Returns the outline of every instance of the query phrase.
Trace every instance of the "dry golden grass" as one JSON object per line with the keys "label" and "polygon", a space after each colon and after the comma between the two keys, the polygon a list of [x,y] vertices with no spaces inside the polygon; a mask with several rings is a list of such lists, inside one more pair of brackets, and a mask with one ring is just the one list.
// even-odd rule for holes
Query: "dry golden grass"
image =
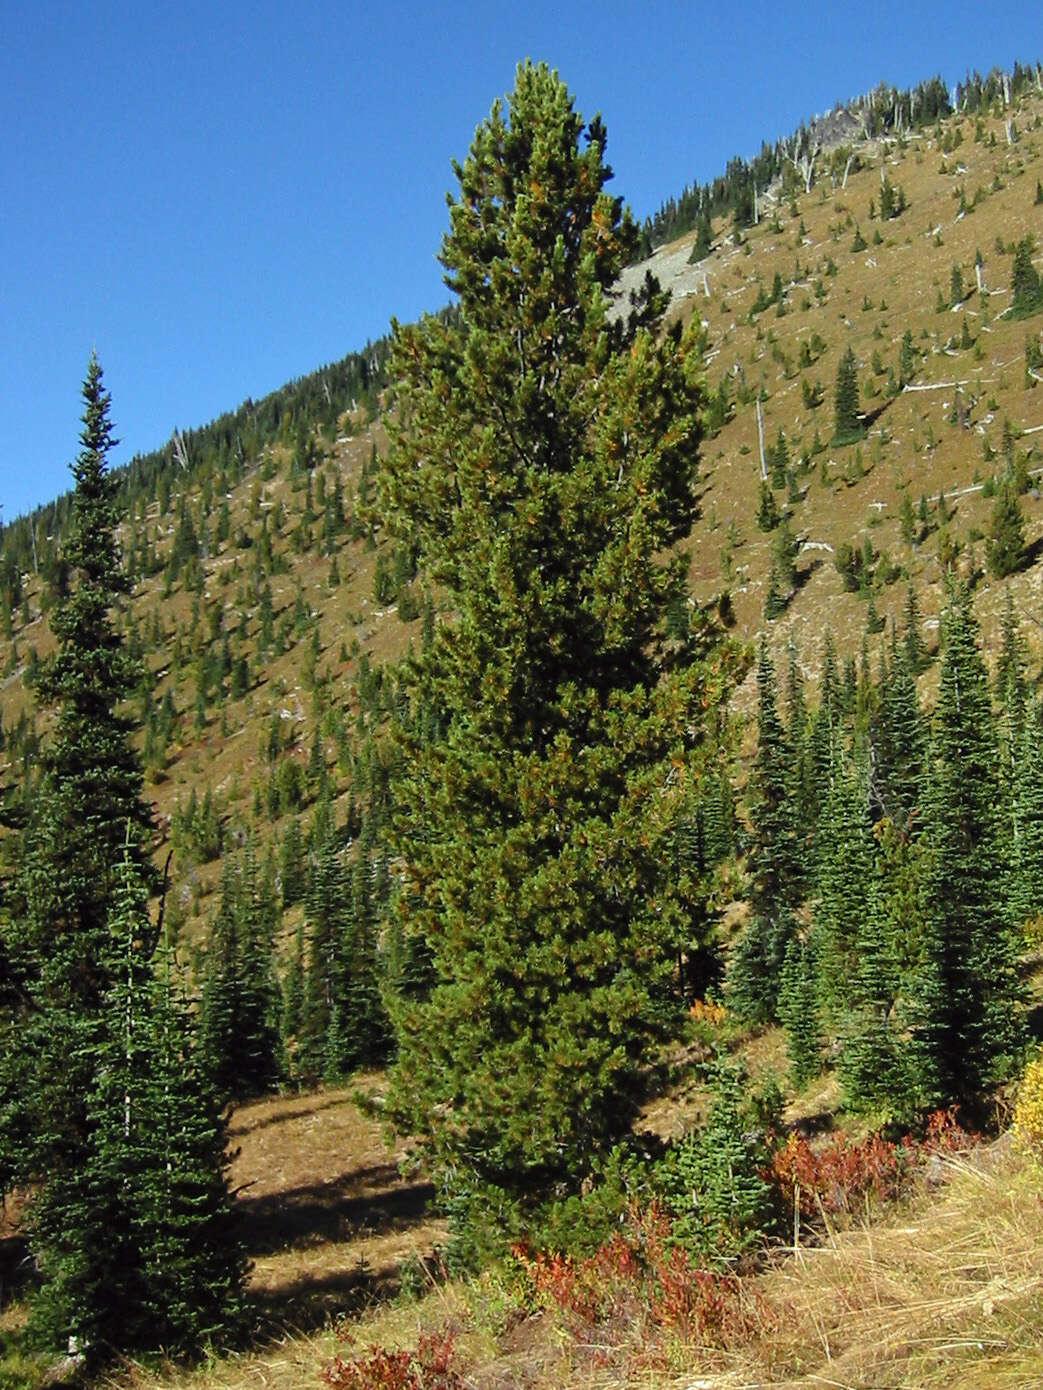
{"label": "dry golden grass", "polygon": [[[241,1208],[253,1270],[249,1288],[271,1326],[309,1329],[370,1304],[393,1289],[403,1260],[425,1257],[444,1236],[444,1226],[426,1211],[432,1193],[429,1185],[400,1176],[396,1162],[405,1150],[401,1142],[389,1149],[379,1122],[357,1108],[352,1090],[341,1088],[260,1101],[243,1107],[234,1115],[230,1139],[239,1150],[231,1175]],[[357,1089],[369,1093],[380,1085],[377,1076],[361,1077]]]}
{"label": "dry golden grass", "polygon": [[[612,1390],[623,1386],[662,1390],[807,1390],[825,1386],[843,1390],[1037,1390],[1043,1383],[1043,1178],[1006,1139],[966,1155],[932,1160],[929,1188],[883,1220],[827,1235],[819,1244],[802,1244],[748,1284],[744,1305],[759,1315],[752,1335],[719,1348],[687,1345],[678,1340],[643,1346],[640,1325],[616,1329],[606,1365],[602,1348],[573,1340],[549,1313],[523,1317],[504,1282],[493,1273],[473,1282],[435,1286],[415,1304],[373,1308],[346,1323],[354,1342],[346,1345],[331,1328],[276,1337],[260,1350],[215,1361],[188,1374],[128,1368],[116,1379],[131,1390],[244,1390],[257,1386],[315,1390],[319,1369],[336,1353],[355,1355],[372,1345],[413,1347],[422,1331],[452,1329],[463,1383],[472,1390]],[[306,1123],[306,1105],[295,1118]]]}

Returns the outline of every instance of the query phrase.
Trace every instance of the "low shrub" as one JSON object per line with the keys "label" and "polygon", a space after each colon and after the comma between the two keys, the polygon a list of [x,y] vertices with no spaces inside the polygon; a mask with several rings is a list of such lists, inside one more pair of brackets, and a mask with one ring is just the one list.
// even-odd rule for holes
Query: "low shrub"
{"label": "low shrub", "polygon": [[1015,1142],[1019,1148],[1037,1161],[1043,1161],[1043,1053],[1028,1064],[1018,1091],[1012,1126]]}
{"label": "low shrub", "polygon": [[790,1209],[799,1211],[801,1218],[811,1223],[849,1215],[869,1204],[881,1205],[903,1196],[934,1155],[962,1151],[977,1141],[977,1136],[961,1128],[952,1109],[933,1113],[927,1121],[922,1138],[907,1136],[896,1142],[876,1133],[861,1141],[849,1141],[840,1133],[828,1144],[815,1150],[804,1137],[794,1133],[773,1153],[769,1174]]}
{"label": "low shrub", "polygon": [[666,1212],[655,1201],[643,1209],[631,1209],[625,1227],[590,1255],[581,1259],[557,1253],[535,1252],[520,1244],[511,1249],[521,1279],[522,1293],[532,1308],[552,1310],[560,1319],[564,1331],[579,1342],[604,1348],[603,1359],[628,1343],[644,1346],[647,1352],[660,1333],[670,1340],[722,1349],[741,1343],[766,1324],[765,1304],[737,1275],[704,1269],[674,1240],[672,1225]]}
{"label": "low shrub", "polygon": [[[454,1357],[453,1334],[446,1332],[442,1334],[420,1334],[415,1349],[388,1350],[377,1346],[369,1346],[360,1354],[350,1359],[337,1355],[320,1371],[320,1379],[334,1390],[463,1390],[464,1381],[452,1365]],[[354,1340],[349,1334],[342,1338],[349,1344]]]}

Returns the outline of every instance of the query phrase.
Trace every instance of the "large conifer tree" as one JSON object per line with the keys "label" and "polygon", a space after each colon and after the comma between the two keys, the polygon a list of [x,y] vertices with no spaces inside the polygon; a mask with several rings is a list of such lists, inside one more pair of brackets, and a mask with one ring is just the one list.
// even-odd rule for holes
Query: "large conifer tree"
{"label": "large conifer tree", "polygon": [[1023,1019],[1019,1011],[1016,963],[1005,895],[1000,842],[998,764],[987,675],[977,642],[978,630],[967,588],[954,586],[943,619],[944,648],[934,726],[933,762],[927,799],[926,921],[922,964],[912,988],[913,1049],[921,1098],[927,1105],[974,1101],[1009,1069],[1023,1038]]}
{"label": "large conifer tree", "polygon": [[666,641],[663,617],[682,591],[682,569],[660,557],[690,527],[699,426],[699,355],[694,337],[659,333],[665,298],[652,280],[621,312],[611,306],[611,289],[637,244],[637,231],[619,201],[606,194],[605,131],[598,118],[585,129],[564,85],[546,67],[524,64],[504,110],[497,102],[460,166],[441,258],[459,313],[394,331],[398,424],[380,483],[382,520],[416,552],[455,610],[410,670],[413,700],[428,713],[424,736],[405,718],[399,728],[406,755],[394,787],[396,848],[404,863],[400,930],[422,941],[432,980],[393,1004],[399,1047],[389,1102],[397,1123],[416,1134],[455,1217],[462,1244],[518,1231],[551,1193],[577,1192],[608,1148],[628,1132],[639,1098],[641,1069],[655,1044],[673,1033],[681,1012],[671,966],[689,928],[687,905],[671,891],[662,843],[728,677],[715,636],[698,623],[680,644]]}
{"label": "large conifer tree", "polygon": [[92,1074],[84,1108],[85,1130],[78,1163],[53,1175],[30,1207],[29,1222],[35,1258],[45,1280],[32,1313],[37,1329],[59,1346],[69,1338],[91,1368],[102,1364],[115,1353],[160,1350],[172,1355],[195,1351],[226,1328],[238,1310],[246,1266],[225,1173],[228,1160],[222,1103],[203,1068],[191,1013],[173,994],[168,954],[158,978],[149,959],[150,922],[139,873],[125,862],[110,914],[115,974],[99,1016],[85,1022],[80,1041],[90,1058]]}
{"label": "large conifer tree", "polygon": [[42,1279],[33,1314],[39,1326],[58,1347],[72,1339],[95,1364],[124,1349],[192,1350],[217,1331],[237,1298],[244,1262],[230,1231],[230,1199],[224,1180],[224,1132],[212,1093],[185,1046],[187,1015],[174,1020],[169,997],[153,998],[151,960],[157,936],[146,906],[155,875],[148,855],[151,821],[122,703],[131,690],[135,668],[114,623],[112,605],[128,587],[116,549],[115,485],[105,459],[114,442],[100,366],[92,353],[83,389],[84,411],[70,534],[62,550],[71,570],[70,589],[51,616],[58,649],[39,682],[42,695],[57,706],[53,736],[44,756],[42,786],[26,837],[7,936],[17,998],[0,1049],[0,1144],[8,1170],[1,1174],[35,1186],[28,1221],[31,1247]]}
{"label": "large conifer tree", "polygon": [[79,1035],[98,1015],[113,978],[112,943],[108,919],[117,871],[127,854],[147,885],[154,881],[147,855],[152,813],[142,798],[142,774],[129,738],[131,722],[120,707],[134,685],[135,667],[114,624],[113,605],[128,586],[116,549],[115,483],[107,467],[107,453],[115,443],[100,364],[92,352],[82,390],[84,405],[80,452],[72,468],[75,484],[70,532],[61,552],[71,571],[69,590],[50,614],[58,650],[40,674],[39,697],[56,707],[55,729],[42,757],[43,778],[22,850],[22,868],[15,887],[9,946],[18,988],[17,1022],[8,1058],[5,1113],[17,1117],[11,1137],[23,1181],[77,1161],[84,1132],[84,1106],[90,1083]]}

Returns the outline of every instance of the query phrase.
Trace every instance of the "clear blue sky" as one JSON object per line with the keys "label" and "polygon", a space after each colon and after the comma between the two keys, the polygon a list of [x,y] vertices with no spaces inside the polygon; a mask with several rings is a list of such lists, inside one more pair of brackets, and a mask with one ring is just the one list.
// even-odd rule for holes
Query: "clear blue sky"
{"label": "clear blue sky", "polygon": [[444,194],[452,183],[449,158],[464,156],[472,133],[525,56],[556,66],[585,116],[603,112],[618,191],[641,218],[689,182],[713,177],[733,154],[749,156],[808,117],[884,80],[904,87],[939,72],[951,84],[968,71],[1043,59],[1043,25],[1033,3],[982,6],[978,0],[931,0],[908,7],[758,0],[733,6],[645,0],[641,3],[409,4],[388,0],[264,0],[77,2],[73,0],[0,0],[0,500],[6,520],[64,490],[77,446],[80,384],[92,345],[103,363],[119,438],[114,463],[162,444],[174,428],[198,425],[382,334],[392,314],[406,320],[447,301],[435,256],[446,221]]}

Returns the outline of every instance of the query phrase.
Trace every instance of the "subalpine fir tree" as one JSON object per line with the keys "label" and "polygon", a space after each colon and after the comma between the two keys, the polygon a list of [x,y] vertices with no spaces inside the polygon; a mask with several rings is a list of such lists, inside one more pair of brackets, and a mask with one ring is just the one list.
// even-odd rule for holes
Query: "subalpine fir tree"
{"label": "subalpine fir tree", "polygon": [[782,517],[769,481],[765,479],[761,481],[757,517],[758,528],[765,532],[771,532],[779,523]]}
{"label": "subalpine fir tree", "polygon": [[273,886],[258,864],[252,844],[247,844],[240,864],[229,860],[222,868],[220,901],[210,935],[200,1009],[200,1046],[210,1068],[216,1090],[223,1098],[239,1098],[259,1094],[275,1085],[284,1069],[279,1020],[281,997],[273,971],[273,939],[277,915]]}
{"label": "subalpine fir tree", "polygon": [[684,1134],[669,1150],[655,1175],[663,1203],[672,1218],[672,1237],[707,1262],[727,1264],[744,1253],[758,1248],[775,1225],[777,1215],[771,1187],[765,1175],[769,1154],[762,1127],[752,1122],[748,1078],[742,1067],[720,1056],[708,1071],[713,1094],[704,1128]]}
{"label": "subalpine fir tree", "polygon": [[1008,851],[1009,883],[1008,895],[1012,921],[1016,927],[1043,914],[1043,706],[1036,698],[1024,719],[1014,747],[1012,789],[1009,820],[1009,847]]}
{"label": "subalpine fir tree", "polygon": [[864,790],[837,741],[835,745],[817,843],[813,937],[820,976],[824,1025],[835,1032],[846,1008],[848,986],[857,961],[857,937],[864,906],[863,896],[873,872],[873,839]]}
{"label": "subalpine fir tree", "polygon": [[843,723],[842,695],[835,648],[831,634],[827,629],[823,642],[818,704],[811,716],[805,735],[805,744],[809,766],[807,789],[813,798],[806,821],[813,832],[829,787],[836,743],[841,734]]}
{"label": "subalpine fir tree", "polygon": [[876,815],[887,818],[903,833],[911,832],[922,797],[926,764],[927,732],[905,646],[900,647],[892,627],[890,658],[881,673],[868,735],[868,796]]}
{"label": "subalpine fir tree", "polygon": [[791,1080],[796,1087],[804,1087],[818,1072],[821,1064],[818,995],[818,976],[813,943],[793,935],[787,947],[780,978],[778,1013],[786,1035]]}
{"label": "subalpine fir tree", "polygon": [[345,882],[344,911],[339,915],[337,941],[331,978],[331,999],[323,1062],[326,1077],[336,1079],[360,1067],[384,1063],[390,1050],[390,1027],[381,992],[382,963],[378,951],[378,931],[388,894],[384,857],[371,851],[363,838],[350,877],[350,896]]}
{"label": "subalpine fir tree", "polygon": [[409,718],[396,717],[404,755],[394,780],[392,850],[401,857],[400,932],[424,942],[432,984],[392,1005],[399,1050],[390,1078],[389,1114],[418,1139],[452,1214],[461,1256],[522,1230],[549,1200],[581,1190],[610,1149],[629,1133],[648,1057],[677,1028],[682,1010],[672,968],[689,920],[660,851],[734,669],[712,628],[700,624],[680,647],[665,635],[664,618],[684,584],[681,569],[660,557],[691,525],[700,403],[698,330],[660,332],[666,299],[651,277],[619,315],[609,313],[613,286],[637,245],[637,229],[606,185],[605,132],[598,118],[585,129],[564,86],[546,67],[523,64],[510,97],[478,127],[452,199],[440,258],[459,312],[394,330],[397,400],[393,443],[379,478],[381,515],[395,538],[409,545],[454,612],[408,669],[409,699],[436,711],[438,736],[422,741]]}
{"label": "subalpine fir tree", "polygon": [[986,544],[986,562],[990,573],[996,578],[1004,578],[1020,569],[1024,563],[1025,547],[1024,518],[1013,481],[1006,477],[1001,483],[994,503],[989,525],[989,534]]}
{"label": "subalpine fir tree", "polygon": [[72,469],[75,482],[70,532],[61,552],[70,574],[68,590],[49,616],[58,648],[39,674],[38,695],[56,708],[54,732],[42,755],[43,775],[23,841],[22,867],[14,888],[6,945],[18,1001],[8,1045],[0,1048],[0,1112],[11,1118],[13,1130],[0,1141],[26,1182],[78,1162],[90,1076],[73,1040],[82,1024],[96,1017],[113,977],[109,917],[114,881],[130,828],[129,855],[148,882],[153,882],[147,856],[152,814],[142,798],[142,774],[129,738],[131,723],[119,707],[134,689],[137,671],[125,648],[113,614],[114,603],[128,589],[116,545],[115,482],[107,470],[107,454],[114,441],[100,365],[92,353],[82,391],[84,406],[81,448]]}
{"label": "subalpine fir tree", "polygon": [[1012,591],[1008,585],[1005,592],[1003,618],[1001,624],[1000,649],[997,659],[994,683],[995,696],[1002,706],[1009,708],[1013,723],[1018,723],[1024,712],[1027,693],[1026,680],[1026,656],[1024,640],[1014,607]]}
{"label": "subalpine fir tree", "polygon": [[1005,908],[998,817],[997,754],[986,670],[978,647],[978,630],[966,586],[953,586],[941,626],[944,650],[936,711],[925,832],[930,847],[925,880],[926,924],[922,963],[912,989],[913,1052],[920,1096],[925,1105],[974,1102],[1012,1067],[1022,1043],[1024,1023],[1019,1006],[1019,990],[1013,940]]}
{"label": "subalpine fir tree", "polygon": [[857,367],[853,351],[850,346],[841,357],[837,370],[834,394],[834,430],[833,443],[839,445],[854,442],[863,437],[864,430],[860,416],[859,390],[857,376]]}
{"label": "subalpine fir tree", "polygon": [[1043,305],[1043,281],[1034,266],[1035,238],[1030,232],[1017,243],[1011,271],[1011,312],[1014,317],[1025,317],[1034,313]]}
{"label": "subalpine fir tree", "polygon": [[914,587],[911,583],[907,587],[906,599],[903,609],[903,627],[901,644],[908,670],[914,678],[924,670],[928,661],[927,649],[922,634],[919,604]]}
{"label": "subalpine fir tree", "polygon": [[795,829],[802,843],[807,845],[813,837],[817,818],[819,791],[809,738],[811,723],[805,700],[803,675],[797,646],[791,641],[787,646],[786,711],[786,730],[791,752],[791,793],[794,807]]}
{"label": "subalpine fir tree", "polygon": [[36,1332],[54,1346],[76,1348],[90,1370],[120,1354],[160,1351],[176,1356],[195,1353],[227,1331],[239,1312],[246,1266],[226,1178],[226,1130],[221,1108],[195,1047],[193,1016],[173,995],[168,951],[155,975],[148,943],[154,938],[139,874],[126,861],[110,915],[113,939],[113,980],[97,1017],[82,1021],[78,1039],[91,1064],[92,1081],[84,1102],[84,1133],[79,1165],[56,1173],[31,1203],[28,1225],[43,1283],[31,1313]]}
{"label": "subalpine fir tree", "polygon": [[888,923],[881,909],[881,887],[875,871],[863,887],[856,930],[853,969],[845,984],[846,1006],[839,1024],[840,1049],[837,1066],[847,1106],[887,1120],[908,1118],[914,1102],[901,1036],[902,1024],[894,1015],[900,984],[900,975]]}
{"label": "subalpine fir tree", "polygon": [[792,780],[791,748],[778,715],[774,670],[762,638],[758,659],[758,744],[751,780],[751,832],[748,856],[750,918],[734,947],[728,973],[728,994],[733,1008],[750,1022],[768,1021],[776,1017],[781,972],[786,951],[794,932],[794,913],[802,893],[802,867]]}

